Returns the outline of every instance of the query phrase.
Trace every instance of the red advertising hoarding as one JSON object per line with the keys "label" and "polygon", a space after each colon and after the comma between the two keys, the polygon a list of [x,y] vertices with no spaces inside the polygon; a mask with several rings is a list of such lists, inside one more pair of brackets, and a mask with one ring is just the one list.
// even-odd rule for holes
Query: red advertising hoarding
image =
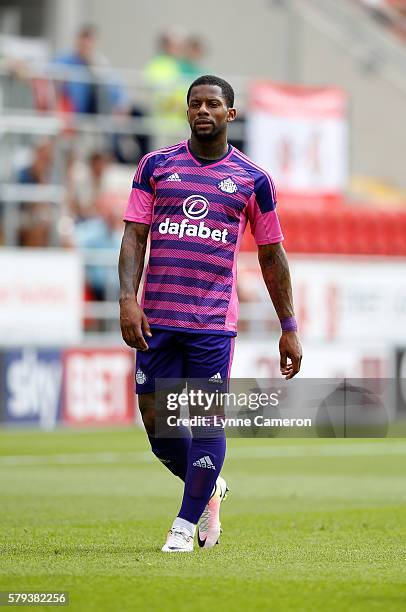
{"label": "red advertising hoarding", "polygon": [[62,401],[62,421],[67,424],[74,425],[105,425],[134,423],[135,417],[134,372],[134,353],[124,348],[77,348],[66,350],[63,357],[64,363],[64,370]]}

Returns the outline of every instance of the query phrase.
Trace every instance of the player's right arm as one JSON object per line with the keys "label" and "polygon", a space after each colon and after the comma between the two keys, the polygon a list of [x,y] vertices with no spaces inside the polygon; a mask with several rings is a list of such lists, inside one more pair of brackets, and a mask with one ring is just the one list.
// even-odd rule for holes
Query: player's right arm
{"label": "player's right arm", "polygon": [[137,300],[138,290],[144,267],[144,263],[148,237],[152,219],[153,204],[155,195],[153,178],[154,162],[154,156],[147,155],[140,161],[134,179],[124,218],[126,224],[121,246],[119,261],[120,299],[120,325],[123,339],[129,346],[141,350],[148,350],[148,345],[143,335],[152,336],[147,318]]}
{"label": "player's right arm", "polygon": [[143,333],[148,336],[152,336],[147,318],[137,301],[138,290],[144,267],[145,254],[150,226],[142,223],[132,222],[127,221],[121,245],[119,260],[120,297],[119,301],[120,307],[120,326],[123,339],[130,347],[142,350],[148,350],[148,345],[144,338]]}

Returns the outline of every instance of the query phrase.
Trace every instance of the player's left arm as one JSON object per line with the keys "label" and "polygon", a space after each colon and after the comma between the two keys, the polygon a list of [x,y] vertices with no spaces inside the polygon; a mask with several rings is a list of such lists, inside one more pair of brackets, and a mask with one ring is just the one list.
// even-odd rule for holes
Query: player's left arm
{"label": "player's left arm", "polygon": [[[258,256],[261,269],[264,280],[277,314],[281,322],[288,319],[294,318],[294,313],[291,280],[288,262],[285,251],[281,242],[276,242],[278,243],[258,245]],[[280,360],[280,367],[282,375],[288,380],[292,378],[299,372],[302,358],[302,348],[296,331],[283,331],[279,342]]]}

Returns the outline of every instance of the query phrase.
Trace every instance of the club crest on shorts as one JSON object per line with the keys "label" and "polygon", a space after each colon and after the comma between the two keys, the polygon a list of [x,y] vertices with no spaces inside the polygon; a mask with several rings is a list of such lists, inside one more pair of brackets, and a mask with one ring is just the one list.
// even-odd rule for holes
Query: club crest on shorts
{"label": "club crest on shorts", "polygon": [[139,384],[143,384],[147,381],[147,377],[143,371],[139,368],[138,368],[136,372],[136,382]]}
{"label": "club crest on shorts", "polygon": [[226,193],[231,194],[235,193],[237,190],[237,186],[231,178],[232,177],[228,177],[228,178],[223,180],[219,183],[218,184],[218,188],[222,191]]}

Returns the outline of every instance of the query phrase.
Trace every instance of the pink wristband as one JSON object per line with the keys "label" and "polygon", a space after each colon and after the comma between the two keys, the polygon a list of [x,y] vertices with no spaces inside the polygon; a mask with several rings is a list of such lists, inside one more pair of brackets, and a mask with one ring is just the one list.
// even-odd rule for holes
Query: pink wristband
{"label": "pink wristband", "polygon": [[295,317],[287,317],[280,320],[281,326],[282,331],[297,331],[297,323]]}

